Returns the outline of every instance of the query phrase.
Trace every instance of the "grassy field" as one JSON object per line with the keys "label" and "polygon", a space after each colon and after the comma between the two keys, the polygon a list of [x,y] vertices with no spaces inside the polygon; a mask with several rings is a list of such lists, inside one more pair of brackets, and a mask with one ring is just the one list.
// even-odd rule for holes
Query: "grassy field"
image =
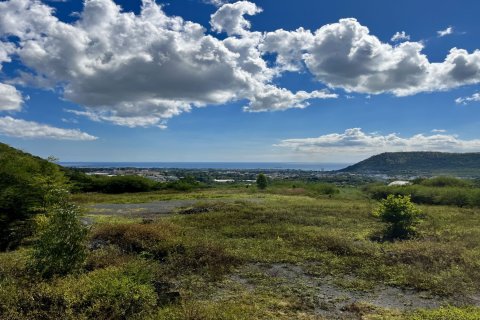
{"label": "grassy field", "polygon": [[[347,187],[331,193],[323,186],[289,183],[268,188],[265,192],[239,185],[199,190],[186,193],[165,191],[148,193],[112,195],[98,194],[76,194],[73,199],[80,204],[105,203],[138,203],[162,200],[185,199],[202,199],[189,210],[195,214],[178,214],[147,221],[137,218],[94,216],[89,238],[90,251],[83,273],[46,281],[33,279],[28,276],[28,247],[0,255],[0,319],[47,319],[59,317],[75,319],[218,319],[480,319],[480,209],[451,206],[420,205],[424,218],[418,228],[418,236],[410,240],[391,242],[375,241],[386,226],[371,214],[378,202],[369,199],[357,189]],[[259,201],[246,201],[253,196]]]}

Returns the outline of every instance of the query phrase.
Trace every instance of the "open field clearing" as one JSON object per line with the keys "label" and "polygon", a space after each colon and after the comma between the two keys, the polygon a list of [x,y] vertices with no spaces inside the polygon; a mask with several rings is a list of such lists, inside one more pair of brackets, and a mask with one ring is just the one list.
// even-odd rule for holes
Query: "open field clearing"
{"label": "open field clearing", "polygon": [[[469,319],[477,319],[480,314],[480,246],[480,209],[445,206],[420,206],[425,216],[418,228],[418,236],[412,240],[378,242],[375,237],[385,225],[370,214],[377,205],[376,201],[351,196],[348,190],[333,196],[314,197],[260,193],[251,199],[230,190],[223,194],[215,193],[215,198],[206,199],[203,192],[186,194],[182,201],[180,193],[175,195],[176,200],[131,205],[127,198],[136,195],[120,195],[123,204],[88,205],[89,210],[98,210],[103,207],[118,210],[119,214],[95,212],[85,215],[90,221],[89,250],[85,272],[50,282],[32,281],[24,274],[26,250],[4,253],[1,262],[2,287],[3,311],[12,319],[25,317],[36,318],[69,312],[73,317],[98,315],[102,319],[105,310],[96,310],[94,301],[77,286],[87,281],[94,287],[107,285],[111,274],[122,275],[130,285],[111,293],[138,289],[139,305],[132,306],[130,311],[150,319]],[[44,311],[28,310],[29,299],[44,299]],[[130,293],[123,298],[118,295],[114,304],[130,299]],[[104,292],[104,299],[108,299],[109,292]]]}

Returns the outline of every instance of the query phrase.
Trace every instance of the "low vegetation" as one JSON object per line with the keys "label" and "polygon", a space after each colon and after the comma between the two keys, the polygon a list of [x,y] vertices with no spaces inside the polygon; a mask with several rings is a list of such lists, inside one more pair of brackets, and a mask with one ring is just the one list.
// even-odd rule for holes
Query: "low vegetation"
{"label": "low vegetation", "polygon": [[[347,201],[340,195],[330,198],[264,194],[261,202],[214,202],[208,212],[189,215],[176,215],[156,221],[93,224],[89,237],[89,248],[87,259],[80,273],[44,280],[26,272],[29,256],[24,249],[2,254],[0,261],[1,297],[1,312],[13,319],[38,319],[53,318],[62,312],[76,318],[120,319],[125,317],[147,319],[279,319],[329,317],[329,304],[323,304],[316,298],[317,292],[297,281],[300,276],[313,285],[317,279],[336,279],[331,285],[346,290],[374,292],[384,285],[422,292],[426,295],[439,296],[459,306],[433,311],[428,309],[400,311],[388,308],[351,306],[348,313],[355,320],[359,312],[394,319],[417,319],[438,314],[465,314],[465,319],[478,313],[478,309],[461,306],[463,300],[468,306],[468,297],[480,289],[479,275],[480,237],[475,209],[437,206],[421,206],[425,218],[417,227],[416,237],[409,240],[390,242],[371,241],[372,234],[384,231],[384,224],[370,213],[379,205],[368,200],[359,199]],[[267,276],[275,266],[289,266],[298,272],[293,283],[282,283],[283,275]],[[132,292],[136,299],[131,300]]]}
{"label": "low vegetation", "polygon": [[106,176],[89,176],[81,172],[74,170],[71,171],[75,173],[66,174],[70,179],[72,186],[72,191],[77,193],[82,192],[94,192],[110,194],[135,193],[163,190],[189,191],[200,188],[205,187],[205,185],[197,181],[193,177],[188,176],[175,181],[160,183],[144,177],[131,175],[110,177]]}
{"label": "low vegetation", "polygon": [[391,194],[395,195],[410,196],[412,201],[419,204],[446,205],[450,205],[462,207],[480,207],[480,188],[476,187],[472,181],[465,180],[449,177],[440,177],[429,179],[417,179],[414,184],[405,186],[387,186],[379,183],[368,185],[364,188],[365,192],[373,198],[377,200],[384,199]]}
{"label": "low vegetation", "polygon": [[[444,177],[417,181],[412,186],[394,187],[371,185],[363,189],[304,181],[270,181],[266,189],[260,190],[255,185],[237,184],[205,188],[194,179],[186,178],[154,190],[135,193],[80,193],[71,197],[63,191],[79,182],[68,183],[64,172],[51,162],[30,158],[22,153],[0,155],[0,169],[10,173],[8,183],[0,174],[0,199],[3,245],[0,254],[0,319],[206,319],[393,319],[466,319],[478,319],[480,314],[477,298],[480,291],[480,210],[473,200],[478,189],[473,182]],[[77,205],[87,205],[93,202],[136,203],[168,199],[203,199],[166,215],[142,216],[141,212],[133,212],[131,216],[83,216]],[[109,184],[133,189],[138,178],[125,177]],[[461,199],[460,194],[468,196],[466,203],[446,199]],[[16,167],[17,157],[27,157]],[[453,190],[459,191],[450,198],[445,198]]]}

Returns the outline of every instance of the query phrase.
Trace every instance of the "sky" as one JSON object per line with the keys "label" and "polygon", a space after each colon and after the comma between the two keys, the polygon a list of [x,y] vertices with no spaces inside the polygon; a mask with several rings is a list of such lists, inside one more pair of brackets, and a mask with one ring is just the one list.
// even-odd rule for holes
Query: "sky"
{"label": "sky", "polygon": [[347,0],[325,1],[297,0],[230,1],[214,0],[137,1],[89,0],[9,0],[0,2],[0,141],[42,157],[55,156],[62,161],[273,162],[329,162],[352,163],[382,152],[409,151],[480,152],[480,25],[472,12],[480,12],[480,1],[421,1]]}

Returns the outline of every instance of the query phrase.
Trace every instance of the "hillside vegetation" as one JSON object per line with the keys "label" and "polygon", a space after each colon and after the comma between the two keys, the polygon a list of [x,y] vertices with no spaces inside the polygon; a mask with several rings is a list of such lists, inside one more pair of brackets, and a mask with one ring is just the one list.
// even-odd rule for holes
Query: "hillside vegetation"
{"label": "hillside vegetation", "polygon": [[4,250],[8,248],[14,248],[19,245],[20,241],[32,234],[33,230],[32,220],[38,213],[44,213],[48,188],[55,185],[66,181],[65,177],[58,166],[50,162],[15,149],[0,143],[0,250]]}
{"label": "hillside vegetation", "polygon": [[404,175],[424,175],[428,176],[443,175],[451,175],[469,177],[480,177],[480,153],[452,153],[430,152],[395,152],[391,153],[384,153],[374,156],[339,171],[343,172],[369,174]]}

